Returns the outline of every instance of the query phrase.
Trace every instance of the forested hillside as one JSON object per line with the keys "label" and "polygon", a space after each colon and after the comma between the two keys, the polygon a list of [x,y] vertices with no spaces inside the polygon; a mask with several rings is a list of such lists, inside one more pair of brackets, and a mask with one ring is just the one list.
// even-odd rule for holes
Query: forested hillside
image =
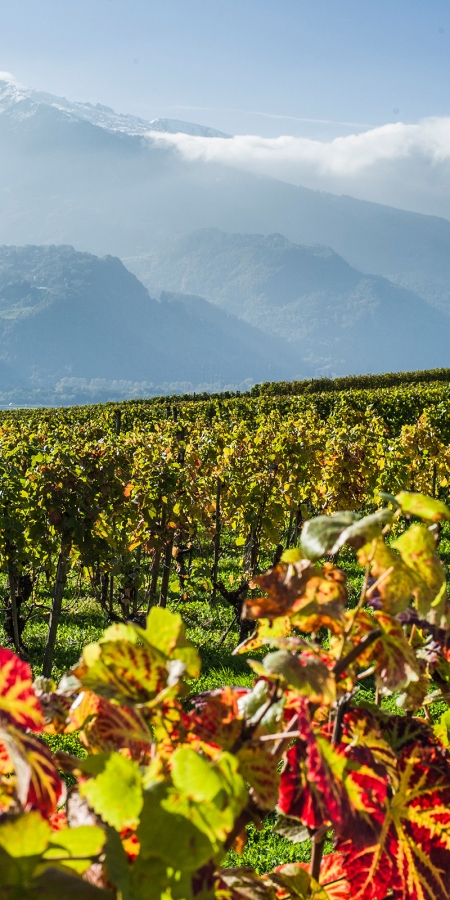
{"label": "forested hillside", "polygon": [[344,374],[445,366],[449,360],[450,318],[432,307],[419,296],[381,277],[363,274],[328,247],[297,245],[280,235],[227,234],[215,229],[197,231],[180,238],[164,250],[126,260],[126,264],[138,275],[153,293],[166,289],[196,293],[266,332],[283,338],[297,347],[302,363],[309,365],[310,373]]}
{"label": "forested hillside", "polygon": [[68,402],[154,393],[172,386],[172,391],[192,390],[197,384],[216,384],[217,390],[228,384],[244,389],[255,381],[294,376],[305,371],[295,353],[282,340],[270,339],[256,329],[199,298],[165,294],[158,303],[116,257],[99,258],[87,253],[78,253],[69,246],[30,247],[0,247],[0,333],[1,387],[5,402]]}

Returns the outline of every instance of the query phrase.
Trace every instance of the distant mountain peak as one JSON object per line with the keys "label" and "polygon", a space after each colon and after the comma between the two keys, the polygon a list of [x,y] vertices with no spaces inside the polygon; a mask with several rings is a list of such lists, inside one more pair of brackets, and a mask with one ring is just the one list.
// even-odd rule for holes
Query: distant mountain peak
{"label": "distant mountain peak", "polygon": [[44,92],[36,91],[19,83],[8,73],[0,72],[0,113],[19,120],[31,117],[37,113],[40,107],[51,107],[71,119],[86,121],[107,131],[143,137],[153,131],[172,133],[183,133],[196,136],[227,138],[231,136],[210,127],[175,119],[159,118],[149,121],[130,115],[117,113],[111,108],[99,103],[95,104],[69,101],[64,97],[60,97]]}

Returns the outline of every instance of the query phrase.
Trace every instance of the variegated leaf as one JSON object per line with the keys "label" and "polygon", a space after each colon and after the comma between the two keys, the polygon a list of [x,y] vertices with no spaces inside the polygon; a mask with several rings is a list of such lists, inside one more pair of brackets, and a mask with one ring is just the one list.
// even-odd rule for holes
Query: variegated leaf
{"label": "variegated leaf", "polygon": [[368,749],[373,757],[374,766],[381,766],[381,772],[387,775],[390,785],[396,787],[398,783],[398,763],[396,755],[388,741],[383,735],[378,722],[370,712],[359,708],[344,715],[342,741],[343,745],[351,744],[353,754],[359,748]]}
{"label": "variegated leaf", "polygon": [[337,835],[351,835],[360,844],[373,843],[382,829],[387,795],[387,779],[385,769],[377,764],[368,747],[354,748],[350,745],[332,746],[328,739],[313,729],[307,710],[304,706],[299,709],[298,726],[301,737],[287,752],[287,761],[281,777],[279,808],[284,815],[295,817],[308,827],[314,829],[327,825],[334,828]]}
{"label": "variegated leaf", "polygon": [[149,751],[152,740],[151,732],[138,710],[109,701],[103,697],[96,697],[97,704],[96,713],[86,721],[80,736],[82,742],[92,753],[104,752],[126,748],[134,759],[139,760],[143,754]]}
{"label": "variegated leaf", "polygon": [[347,601],[346,578],[344,573],[328,562],[322,567],[313,566],[309,560],[302,560],[296,563],[280,563],[263,575],[255,577],[255,584],[267,593],[267,596],[246,600],[246,614],[251,618],[262,618],[273,619],[281,616],[298,614],[305,618],[324,615],[332,619],[339,618],[343,613]]}
{"label": "variegated leaf", "polygon": [[406,687],[411,683],[419,681],[420,673],[420,668],[413,649],[408,641],[400,623],[391,616],[381,611],[376,611],[374,616],[382,631],[382,636],[374,643],[373,659],[376,669],[376,677],[377,683],[382,692],[388,694]]}
{"label": "variegated leaf", "polygon": [[55,766],[51,752],[45,743],[40,739],[10,726],[8,729],[1,729],[0,734],[1,740],[5,746],[13,765],[17,781],[17,792],[19,800],[25,808],[38,810],[43,815],[47,817],[54,812],[64,796],[64,785]]}
{"label": "variegated leaf", "polygon": [[399,552],[403,560],[408,566],[412,572],[415,580],[415,593],[418,612],[421,617],[425,617],[433,623],[440,625],[440,617],[445,608],[446,600],[446,593],[435,603],[446,580],[445,573],[436,551],[436,543],[433,535],[424,525],[414,524],[405,532],[399,536],[393,545]]}
{"label": "variegated leaf", "polygon": [[357,554],[360,565],[365,566],[369,564],[373,584],[377,583],[371,598],[381,600],[383,610],[392,615],[396,615],[407,608],[415,590],[416,584],[414,574],[397,553],[387,546],[383,539],[379,538],[375,542],[371,541],[361,548]]}
{"label": "variegated leaf", "polygon": [[342,865],[342,858],[340,854],[334,853],[324,856],[321,863],[319,880],[320,884],[310,877],[308,872],[309,864],[303,863],[290,863],[279,866],[265,876],[265,880],[272,882],[277,888],[277,900],[300,900],[300,898],[307,898],[307,900],[350,900],[350,887],[345,875]]}
{"label": "variegated leaf", "polygon": [[341,854],[337,853],[331,853],[324,856],[321,863],[319,880],[321,885],[325,889],[328,900],[348,900],[351,896],[350,885],[346,877]]}
{"label": "variegated leaf", "polygon": [[267,875],[264,880],[274,885],[276,892],[277,900],[306,900],[306,898],[316,898],[316,900],[327,900],[324,891],[321,898],[314,890],[314,883],[311,878],[305,867],[299,863],[288,863],[283,865],[278,866]]}
{"label": "variegated leaf", "polygon": [[278,759],[270,753],[269,748],[258,741],[253,741],[245,744],[237,753],[240,774],[251,787],[253,796],[259,808],[270,810],[274,809],[277,802],[280,783],[280,775],[278,771]]}
{"label": "variegated leaf", "polygon": [[450,765],[438,748],[430,746],[404,750],[399,762],[399,784],[389,803],[386,819],[378,843],[362,849],[356,847],[354,841],[338,842],[338,849],[343,855],[344,868],[351,887],[352,900],[383,900],[388,895],[395,900],[447,900],[450,896]]}
{"label": "variegated leaf", "polygon": [[396,495],[395,499],[400,506],[404,514],[409,515],[414,515],[424,519],[427,521],[436,522],[450,518],[450,510],[443,502],[419,493],[406,491],[402,491]]}
{"label": "variegated leaf", "polygon": [[167,658],[153,648],[122,641],[109,641],[96,644],[91,644],[83,649],[83,664],[75,671],[85,687],[101,696],[127,704],[144,704],[153,701],[166,687],[169,673],[166,667]]}
{"label": "variegated leaf", "polygon": [[229,750],[234,744],[242,732],[243,720],[238,707],[238,700],[241,693],[248,693],[244,688],[243,692],[234,690],[230,687],[225,687],[198,695],[193,698],[194,711],[189,714],[192,731],[203,741],[215,744],[224,749]]}
{"label": "variegated leaf", "polygon": [[44,725],[44,716],[39,702],[33,689],[31,669],[29,665],[8,649],[0,648],[0,719],[22,728],[37,732],[41,731]]}

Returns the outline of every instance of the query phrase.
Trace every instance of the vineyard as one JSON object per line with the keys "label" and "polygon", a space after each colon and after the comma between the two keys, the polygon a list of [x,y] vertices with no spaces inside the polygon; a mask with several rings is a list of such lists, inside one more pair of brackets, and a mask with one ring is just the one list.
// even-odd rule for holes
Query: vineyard
{"label": "vineyard", "polygon": [[292,397],[242,397],[194,402],[146,402],[55,410],[3,412],[0,422],[2,490],[0,516],[1,563],[10,587],[5,625],[17,651],[25,645],[27,616],[35,618],[41,595],[52,606],[43,662],[44,675],[51,675],[57,632],[68,581],[90,592],[110,622],[145,615],[154,604],[165,606],[168,600],[217,600],[218,595],[234,604],[237,622],[250,579],[275,555],[298,543],[302,522],[317,514],[356,509],[374,510],[380,502],[376,492],[406,488],[447,498],[450,449],[450,386],[441,382],[346,392],[304,394]]}
{"label": "vineyard", "polygon": [[[447,900],[450,891],[442,874],[450,865],[450,801],[448,640],[449,615],[444,568],[435,551],[447,562],[450,479],[450,383],[443,377],[338,389],[254,390],[253,395],[163,399],[64,409],[1,412],[0,584],[3,588],[3,643],[0,687],[0,801],[9,831],[0,823],[0,859],[21,856],[0,885],[0,897],[145,899],[300,900],[386,900]],[[26,817],[42,837],[28,870],[16,845],[15,825]],[[91,809],[80,815],[63,800],[65,785]],[[173,828],[179,848],[150,849]],[[130,799],[119,810],[109,786],[115,782]],[[152,790],[160,817],[152,826]],[[211,814],[199,814],[207,801]]]}

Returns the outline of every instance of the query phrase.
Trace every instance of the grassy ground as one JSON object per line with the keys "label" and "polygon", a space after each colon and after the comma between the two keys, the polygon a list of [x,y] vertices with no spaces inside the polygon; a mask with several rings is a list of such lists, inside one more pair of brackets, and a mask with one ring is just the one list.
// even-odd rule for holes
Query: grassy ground
{"label": "grassy ground", "polygon": [[[225,685],[252,686],[253,678],[245,657],[231,655],[237,641],[237,629],[233,627],[227,636],[223,637],[233,618],[231,607],[220,598],[212,609],[207,599],[180,601],[178,579],[173,579],[169,596],[169,607],[181,613],[186,624],[188,636],[199,648],[202,659],[202,674],[193,687],[193,694]],[[93,599],[87,586],[81,589],[75,582],[69,586],[58,633],[54,670],[56,679],[76,663],[85,644],[97,640],[106,626],[105,616]],[[308,860],[310,855],[310,842],[293,844],[272,831],[274,814],[265,820],[262,830],[258,831],[253,825],[248,827],[248,843],[241,857],[230,851],[226,861],[227,866],[250,865],[261,873],[285,862]],[[40,673],[47,626],[47,616],[41,614],[27,623],[23,637],[35,675]],[[362,584],[362,573],[351,553],[342,553],[339,564],[348,574],[349,604],[352,608],[357,602]],[[60,748],[72,753],[84,752],[75,736],[48,737],[52,749]],[[226,585],[231,587],[240,578],[233,559],[223,558],[221,566],[221,575]],[[450,562],[450,533],[444,535],[440,549],[445,565]],[[374,684],[367,678],[359,695],[364,700],[374,700]],[[382,700],[382,705],[400,714],[395,705],[395,697]],[[445,704],[434,704],[430,709],[435,720],[445,708]],[[38,600],[47,606],[50,600],[44,590]],[[6,644],[6,636],[0,626],[0,644]]]}

